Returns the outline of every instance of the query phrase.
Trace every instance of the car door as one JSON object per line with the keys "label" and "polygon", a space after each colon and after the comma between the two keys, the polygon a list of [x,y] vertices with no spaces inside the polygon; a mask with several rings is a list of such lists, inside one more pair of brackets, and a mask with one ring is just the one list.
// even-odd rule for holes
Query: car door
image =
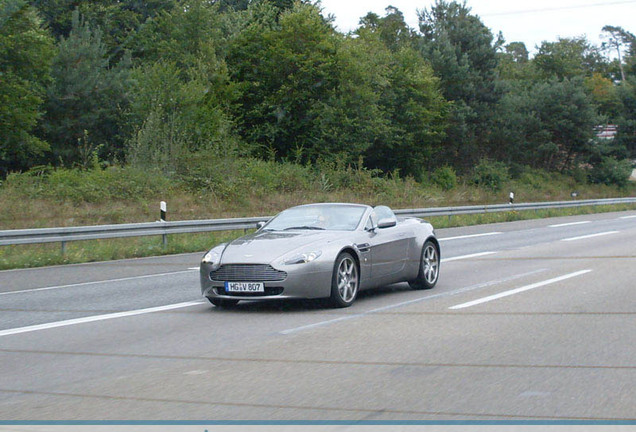
{"label": "car door", "polygon": [[378,222],[383,219],[378,217],[378,212],[374,211],[370,216],[367,224],[368,242],[370,247],[371,259],[371,277],[374,279],[390,279],[391,275],[400,273],[404,268],[408,254],[409,240],[405,231],[397,225],[383,228],[378,227]]}

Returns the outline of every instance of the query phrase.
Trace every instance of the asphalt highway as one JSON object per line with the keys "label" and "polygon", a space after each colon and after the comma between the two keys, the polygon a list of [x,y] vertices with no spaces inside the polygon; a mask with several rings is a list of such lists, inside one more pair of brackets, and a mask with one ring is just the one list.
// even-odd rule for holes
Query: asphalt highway
{"label": "asphalt highway", "polygon": [[320,301],[242,302],[234,309],[217,309],[200,296],[197,267],[202,253],[152,258],[0,272],[0,420],[589,420],[636,420],[636,211],[437,230],[443,258],[439,283],[432,291],[413,291],[404,283],[360,294],[353,307],[333,310]]}

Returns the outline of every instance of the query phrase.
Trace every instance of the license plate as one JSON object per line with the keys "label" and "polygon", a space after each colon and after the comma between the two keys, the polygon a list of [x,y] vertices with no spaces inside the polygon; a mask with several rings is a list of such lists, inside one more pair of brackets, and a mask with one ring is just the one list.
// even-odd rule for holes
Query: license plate
{"label": "license plate", "polygon": [[253,292],[262,293],[265,291],[264,287],[264,283],[260,282],[225,282],[225,290],[229,292]]}

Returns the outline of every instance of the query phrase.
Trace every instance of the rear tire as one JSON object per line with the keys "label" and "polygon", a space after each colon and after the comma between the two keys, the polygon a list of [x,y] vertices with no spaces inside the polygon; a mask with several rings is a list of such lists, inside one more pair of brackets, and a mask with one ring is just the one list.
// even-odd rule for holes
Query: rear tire
{"label": "rear tire", "polygon": [[238,304],[239,300],[231,300],[223,299],[208,297],[208,299],[214,306],[222,308],[230,308],[235,306]]}
{"label": "rear tire", "polygon": [[334,266],[330,299],[333,306],[339,308],[349,307],[355,300],[357,296],[360,282],[357,262],[350,253],[344,252],[339,255],[336,260]]}
{"label": "rear tire", "polygon": [[427,240],[423,246],[417,279],[409,282],[410,287],[417,290],[426,289],[432,289],[436,284],[439,278],[440,262],[440,256],[438,248],[431,240]]}

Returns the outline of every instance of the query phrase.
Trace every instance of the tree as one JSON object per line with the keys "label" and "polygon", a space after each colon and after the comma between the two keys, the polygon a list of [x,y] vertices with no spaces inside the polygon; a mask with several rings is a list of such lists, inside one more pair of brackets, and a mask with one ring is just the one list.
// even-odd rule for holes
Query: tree
{"label": "tree", "polygon": [[622,103],[620,114],[616,122],[618,127],[617,134],[615,138],[616,144],[624,147],[628,152],[629,158],[636,159],[636,77],[632,76],[628,76],[626,81],[617,89],[618,95]]}
{"label": "tree", "polygon": [[390,134],[390,123],[380,105],[382,93],[390,84],[387,78],[388,65],[390,54],[382,42],[376,39],[346,37],[336,39],[336,50],[333,58],[334,74],[332,83],[324,89],[324,93],[314,100],[309,115],[314,119],[312,126],[316,144],[305,149],[309,160],[321,159],[329,161],[333,160],[342,165],[356,163],[375,142]]}
{"label": "tree", "polygon": [[225,113],[207,92],[209,85],[207,74],[192,69],[187,80],[182,78],[183,71],[172,61],[159,61],[136,68],[133,72],[134,83],[132,101],[128,116],[133,130],[131,138],[127,140],[126,155],[127,161],[136,166],[159,168],[167,172],[173,172],[181,168],[182,159],[190,154],[200,151],[219,156],[233,155],[234,150],[230,124]]}
{"label": "tree", "polygon": [[182,0],[178,7],[162,12],[154,19],[143,26],[130,44],[137,63],[146,62],[150,63],[160,60],[174,61],[178,66],[184,70],[197,64],[202,57],[217,64],[217,51],[221,49],[224,42],[220,27],[219,6],[207,0]]}
{"label": "tree", "polygon": [[405,46],[412,46],[414,42],[418,37],[414,30],[409,27],[404,20],[404,16],[400,10],[392,6],[385,8],[386,14],[384,17],[379,17],[376,13],[370,12],[364,17],[360,21],[361,26],[356,30],[357,35],[364,31],[369,31],[378,34],[380,38],[391,51],[396,51]]}
{"label": "tree", "polygon": [[620,114],[622,107],[621,101],[618,94],[617,87],[610,78],[605,77],[598,73],[594,73],[591,77],[586,77],[584,81],[585,87],[595,103],[600,114],[606,117],[606,122],[614,123]]}
{"label": "tree", "polygon": [[221,12],[236,11],[244,11],[248,9],[251,0],[218,0],[217,3]]}
{"label": "tree", "polygon": [[161,11],[169,10],[178,3],[178,0],[120,0],[116,1],[106,0],[29,0],[30,4],[37,8],[54,37],[58,40],[68,37],[73,27],[73,11],[77,10],[84,18],[92,28],[100,28],[102,32],[102,38],[109,55],[115,55],[118,59],[123,55],[125,46],[131,36],[150,18],[157,16]]}
{"label": "tree", "polygon": [[477,16],[471,15],[466,3],[448,2],[437,0],[434,6],[419,12],[420,29],[423,35],[421,50],[424,58],[431,62],[436,75],[440,77],[444,97],[453,102],[449,117],[449,127],[444,141],[445,151],[441,156],[444,164],[451,161],[455,164],[467,168],[472,166],[485,154],[491,130],[495,108],[502,94],[497,75],[497,52],[499,41],[494,41],[493,35]]}
{"label": "tree", "polygon": [[584,36],[574,38],[560,38],[555,42],[543,42],[533,60],[533,62],[544,78],[548,79],[555,77],[560,79],[571,78],[578,76],[590,76],[596,72],[605,74],[608,66],[598,48],[591,45]]}
{"label": "tree", "polygon": [[440,152],[442,140],[445,136],[446,120],[449,105],[442,95],[438,78],[434,76],[433,70],[414,48],[404,47],[391,56],[388,75],[389,83],[384,90],[379,103],[387,118],[388,131],[386,135],[377,137],[373,145],[367,152],[367,160],[370,165],[388,171],[398,170],[402,173],[419,177],[425,171],[433,170],[435,156]]}
{"label": "tree", "polygon": [[633,56],[634,47],[636,46],[636,36],[620,27],[605,25],[602,30],[609,41],[603,43],[604,48],[612,50],[616,50],[621,76],[621,81],[625,81],[626,77],[623,65],[623,52],[625,47],[628,46]]}
{"label": "tree", "polygon": [[525,43],[521,42],[511,42],[505,46],[505,52],[511,56],[514,62],[522,64],[529,62],[529,53],[525,45]]}
{"label": "tree", "polygon": [[588,163],[595,150],[591,143],[594,136],[593,130],[598,121],[595,105],[586,91],[582,77],[561,80],[554,78],[545,82],[536,82],[530,86],[520,82],[512,86],[503,98],[499,107],[491,144],[490,156],[512,165],[526,165],[547,170],[564,172],[583,163]]}
{"label": "tree", "polygon": [[530,85],[522,80],[511,80],[507,85],[507,90],[498,105],[493,130],[489,144],[489,158],[505,162],[508,166],[525,165],[535,168],[543,168],[547,167],[545,155],[557,151],[556,147],[552,142],[550,133],[544,126],[536,103],[534,91],[536,83]]}
{"label": "tree", "polygon": [[[230,46],[227,60],[232,79],[241,93],[234,110],[240,134],[246,141],[257,145],[261,156],[273,153],[283,159],[302,149],[313,161],[323,152],[328,154],[330,149],[322,148],[318,117],[328,115],[324,106],[337,92],[337,52],[339,39],[332,27],[326,23],[316,8],[310,5],[296,4],[292,10],[282,13],[277,22],[271,19],[273,14],[260,13],[260,17],[269,15],[269,20],[256,19],[234,38]],[[351,151],[364,151],[363,147]]]}
{"label": "tree", "polygon": [[530,60],[528,50],[523,42],[512,42],[503,46],[503,50],[497,53],[498,59],[498,70],[499,78],[504,81],[523,81],[529,83],[538,80],[538,74],[534,65]]}
{"label": "tree", "polygon": [[84,164],[89,154],[95,152],[100,146],[102,156],[110,159],[121,158],[124,138],[121,129],[121,115],[128,102],[127,88],[129,84],[128,76],[130,63],[129,59],[124,58],[119,64],[111,65],[100,29],[94,29],[74,11],[72,29],[68,37],[62,37],[59,44],[59,50],[54,60],[51,74],[53,79],[47,89],[46,112],[39,131],[51,145],[53,160],[70,164],[79,163]]}
{"label": "tree", "polygon": [[533,108],[539,115],[542,129],[549,133],[549,141],[544,144],[543,159],[544,167],[550,170],[558,169],[563,172],[573,167],[575,161],[586,161],[590,151],[589,145],[593,136],[593,129],[598,120],[595,108],[585,91],[581,78],[559,80],[554,79],[547,82],[537,84],[533,89],[534,100]]}
{"label": "tree", "polygon": [[239,132],[245,141],[257,145],[257,153],[264,158],[275,154],[277,158],[308,161],[324,159],[342,164],[356,163],[364,155],[371,166],[411,173],[418,173],[440,138],[444,103],[439,90],[439,84],[431,69],[413,48],[402,47],[393,53],[376,27],[361,27],[355,36],[344,36],[336,33],[313,5],[297,4],[293,9],[280,15],[278,20],[255,19],[232,40],[227,60],[232,79],[241,93],[234,110]]}
{"label": "tree", "polygon": [[138,65],[134,71],[135,83],[128,120],[132,130],[132,138],[128,141],[127,156],[129,161],[138,165],[155,165],[168,170],[177,169],[182,156],[199,151],[205,151],[226,156],[234,151],[236,143],[227,111],[234,98],[234,89],[229,80],[227,68],[223,56],[226,44],[222,30],[222,18],[219,14],[219,6],[207,0],[184,0],[178,7],[160,14],[142,28],[136,36],[133,46],[138,56]]}
{"label": "tree", "polygon": [[9,171],[24,169],[35,163],[36,159],[48,149],[48,144],[32,134],[41,113],[41,106],[43,99],[45,85],[49,78],[51,60],[54,54],[53,40],[43,28],[35,10],[21,0],[6,0],[0,4],[0,177],[4,177]]}

